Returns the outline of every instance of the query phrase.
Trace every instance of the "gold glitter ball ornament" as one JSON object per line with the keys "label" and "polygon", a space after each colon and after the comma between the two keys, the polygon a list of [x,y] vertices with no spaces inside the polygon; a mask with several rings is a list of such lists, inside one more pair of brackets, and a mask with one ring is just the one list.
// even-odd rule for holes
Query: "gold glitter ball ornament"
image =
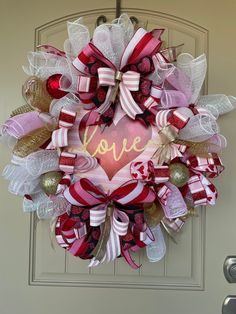
{"label": "gold glitter ball ornament", "polygon": [[169,165],[170,173],[170,182],[175,185],[175,186],[180,187],[184,186],[187,182],[189,178],[189,170],[184,164],[180,163],[174,163]]}
{"label": "gold glitter ball ornament", "polygon": [[51,195],[55,195],[57,191],[57,187],[62,177],[62,173],[56,171],[52,171],[42,175],[40,179],[40,183],[41,187],[46,194]]}

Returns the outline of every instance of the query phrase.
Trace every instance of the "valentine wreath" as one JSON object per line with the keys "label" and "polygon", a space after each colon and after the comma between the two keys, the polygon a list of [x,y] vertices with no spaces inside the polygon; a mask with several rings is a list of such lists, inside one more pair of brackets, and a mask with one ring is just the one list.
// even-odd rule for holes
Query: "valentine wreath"
{"label": "valentine wreath", "polygon": [[1,126],[1,136],[16,140],[11,162],[3,171],[4,177],[9,180],[9,191],[24,197],[23,206],[24,212],[36,212],[39,219],[51,219],[57,243],[75,256],[90,260],[89,266],[96,266],[123,256],[130,266],[135,269],[139,267],[129,254],[145,247],[148,259],[152,262],[159,261],[165,254],[166,248],[162,232],[168,232],[172,237],[181,230],[188,217],[193,215],[196,207],[209,204],[214,206],[217,196],[217,190],[210,180],[220,174],[224,168],[218,154],[226,145],[226,140],[219,132],[216,120],[219,116],[231,110],[236,99],[232,96],[218,95],[200,95],[206,73],[207,63],[205,54],[195,58],[191,54],[181,52],[182,45],[164,49],[161,37],[164,29],[155,29],[150,32],[140,27],[135,31],[128,16],[124,14],[111,23],[98,26],[91,37],[88,29],[80,19],[68,23],[68,39],[64,42],[64,52],[49,45],[39,46],[37,51],[28,53],[29,65],[22,68],[29,77],[23,85],[23,94],[26,104],[13,111],[10,118]]}

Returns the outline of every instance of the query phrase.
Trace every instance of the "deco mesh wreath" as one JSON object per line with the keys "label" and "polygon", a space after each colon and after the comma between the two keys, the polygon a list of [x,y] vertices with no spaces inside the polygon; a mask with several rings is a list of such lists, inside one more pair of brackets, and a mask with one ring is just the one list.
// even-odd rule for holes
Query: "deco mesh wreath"
{"label": "deco mesh wreath", "polygon": [[11,162],[4,170],[3,176],[10,181],[9,192],[24,196],[23,206],[24,212],[36,212],[40,219],[51,218],[58,244],[75,256],[90,260],[89,266],[96,266],[123,256],[130,266],[135,269],[139,267],[129,254],[146,246],[147,257],[152,262],[160,260],[165,254],[166,248],[162,231],[168,232],[172,237],[181,230],[187,218],[194,214],[194,208],[203,205],[215,205],[217,190],[209,180],[219,175],[224,168],[218,154],[226,145],[226,140],[219,132],[216,121],[218,116],[232,110],[235,97],[222,95],[199,96],[206,72],[206,58],[204,54],[196,58],[187,53],[180,53],[182,46],[163,49],[161,38],[164,29],[156,29],[150,32],[140,28],[135,31],[129,17],[124,14],[110,24],[99,25],[95,30],[91,41],[87,26],[82,24],[82,19],[67,24],[69,37],[65,42],[63,52],[49,45],[40,46],[41,51],[28,53],[29,66],[22,68],[29,77],[23,87],[23,95],[27,104],[15,110],[1,128],[2,135],[16,138]]}

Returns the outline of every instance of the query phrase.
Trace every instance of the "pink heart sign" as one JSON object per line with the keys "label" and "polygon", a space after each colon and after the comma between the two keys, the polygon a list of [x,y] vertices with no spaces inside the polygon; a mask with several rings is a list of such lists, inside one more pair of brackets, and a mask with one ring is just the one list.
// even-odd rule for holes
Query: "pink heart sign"
{"label": "pink heart sign", "polygon": [[116,125],[112,124],[104,129],[97,125],[92,125],[88,126],[86,123],[87,115],[83,118],[83,123],[80,123],[79,128],[79,135],[84,147],[90,155],[97,158],[101,167],[103,168],[110,181],[118,171],[145,151],[147,145],[152,135],[152,128],[146,126],[138,120],[132,120],[126,116],[120,119]]}

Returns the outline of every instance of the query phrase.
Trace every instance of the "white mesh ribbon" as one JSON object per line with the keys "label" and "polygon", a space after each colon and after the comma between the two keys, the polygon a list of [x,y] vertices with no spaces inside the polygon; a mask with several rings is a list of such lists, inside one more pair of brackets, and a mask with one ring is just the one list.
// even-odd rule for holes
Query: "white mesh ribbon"
{"label": "white mesh ribbon", "polygon": [[204,108],[210,111],[217,119],[219,115],[221,115],[227,113],[234,109],[236,104],[236,97],[223,95],[224,94],[213,94],[215,95],[210,95],[200,96],[196,103],[196,107],[199,107]]}
{"label": "white mesh ribbon", "polygon": [[160,225],[158,225],[156,226],[151,228],[151,231],[153,235],[155,240],[152,242],[147,246],[146,247],[146,253],[148,258],[150,262],[157,262],[161,260],[165,255],[166,251],[166,246],[165,242],[161,229]]}
{"label": "white mesh ribbon", "polygon": [[213,145],[210,145],[210,149],[209,153],[220,153],[225,147],[226,149],[227,144],[227,140],[226,139],[223,135],[219,134],[215,134],[208,140],[208,144],[209,143]]}
{"label": "white mesh ribbon", "polygon": [[200,55],[199,57],[195,58],[191,55],[187,53],[183,53],[178,56],[177,61],[177,67],[185,73],[188,76],[189,80],[190,78],[192,95],[189,101],[189,103],[193,103],[194,104],[199,95],[203,83],[205,78],[207,67],[207,63],[205,54]]}
{"label": "white mesh ribbon", "polygon": [[111,23],[119,25],[123,32],[123,37],[124,45],[126,46],[130,41],[134,33],[134,28],[133,24],[130,19],[128,15],[125,13],[123,14],[121,14],[120,17],[112,21],[114,22]]}
{"label": "white mesh ribbon", "polygon": [[13,163],[25,169],[25,171],[31,175],[36,177],[48,172],[52,171],[56,171],[60,169],[59,168],[58,162],[59,160],[58,156],[57,151],[51,150],[39,150],[23,158],[13,155],[12,159],[12,163]]}
{"label": "white mesh ribbon", "polygon": [[29,198],[24,198],[23,203],[23,211],[26,212],[36,212],[39,219],[51,219],[51,218],[59,216],[69,211],[70,207],[70,205],[63,196],[50,196],[52,197],[47,196],[44,192],[40,192],[31,196],[32,200],[28,199]]}
{"label": "white mesh ribbon", "polygon": [[23,68],[24,72],[28,75],[35,75],[41,79],[46,79],[50,76],[54,74],[65,74],[69,72],[69,67],[67,59],[65,57],[41,51],[37,52],[29,52],[27,56],[28,58],[29,65],[27,66],[23,66]]}
{"label": "white mesh ribbon", "polygon": [[9,191],[14,194],[21,195],[38,193],[41,189],[39,184],[40,180],[40,175],[50,171],[54,171],[59,169],[58,164],[58,159],[57,152],[51,151],[40,150],[31,154],[24,158],[22,158],[13,155],[12,160],[12,164],[7,165],[3,171],[3,175],[6,179],[10,181],[9,187]]}
{"label": "white mesh ribbon", "polygon": [[157,56],[153,56],[152,58],[155,71],[148,76],[148,80],[149,78],[153,83],[153,85],[161,85],[168,76],[175,70],[175,66],[171,63],[161,62],[155,57]]}
{"label": "white mesh ribbon", "polygon": [[72,22],[67,22],[67,25],[68,39],[65,40],[64,44],[64,48],[67,58],[72,59],[73,59],[78,56],[78,55],[85,46],[89,43],[90,39],[90,34],[88,28],[84,25],[83,24],[83,20],[84,19],[80,18]]}
{"label": "white mesh ribbon", "polygon": [[219,130],[215,117],[211,115],[197,114],[189,119],[189,121],[186,126],[182,129],[180,130],[179,135],[178,137],[183,140],[185,140],[199,142],[207,140],[219,132]]}
{"label": "white mesh ribbon", "polygon": [[124,50],[126,46],[130,40],[133,33],[133,26],[129,18],[125,13],[118,19],[114,20],[112,24],[103,24],[97,27],[94,32],[93,37],[93,42],[96,47],[102,52],[105,57],[118,67]]}
{"label": "white mesh ribbon", "polygon": [[59,99],[55,99],[51,102],[50,107],[50,112],[51,116],[56,117],[54,118],[59,118],[60,112],[62,108],[69,110],[73,110],[71,111],[76,112],[81,108],[81,103],[78,97],[77,98],[74,94],[70,94],[70,93]]}
{"label": "white mesh ribbon", "polygon": [[39,182],[40,181],[38,177],[33,176],[26,172],[24,168],[16,165],[10,164],[4,168],[3,173],[4,174],[2,174],[4,178],[10,181],[8,189],[11,193],[18,195],[24,196],[26,194],[32,194],[36,193],[40,191]]}

